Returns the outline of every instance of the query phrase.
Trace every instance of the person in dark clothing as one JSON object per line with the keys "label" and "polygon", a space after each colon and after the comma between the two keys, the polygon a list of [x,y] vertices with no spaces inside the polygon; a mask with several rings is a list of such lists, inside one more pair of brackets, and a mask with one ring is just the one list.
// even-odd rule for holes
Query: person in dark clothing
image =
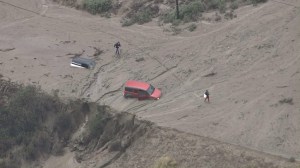
{"label": "person in dark clothing", "polygon": [[116,50],[115,54],[120,55],[120,50],[118,49],[122,46],[121,45],[119,41],[118,42],[114,44],[114,46],[116,49]]}
{"label": "person in dark clothing", "polygon": [[205,97],[204,101],[205,103],[207,99],[208,102],[210,102],[209,99],[209,93],[207,89],[204,94],[204,99]]}

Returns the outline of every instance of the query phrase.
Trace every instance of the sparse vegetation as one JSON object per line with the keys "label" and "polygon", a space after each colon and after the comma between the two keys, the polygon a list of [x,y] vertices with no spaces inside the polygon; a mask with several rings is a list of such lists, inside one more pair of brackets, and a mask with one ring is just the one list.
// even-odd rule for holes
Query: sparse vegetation
{"label": "sparse vegetation", "polygon": [[[6,88],[10,87],[13,89],[1,90],[1,95],[0,100],[6,100],[3,105],[0,106],[0,159],[4,159],[3,165],[9,163],[11,159],[16,159],[15,163],[20,159],[31,161],[38,159],[43,154],[52,154],[53,144],[61,143],[64,144],[76,128],[78,124],[82,122],[83,114],[79,111],[82,109],[76,107],[81,105],[81,102],[70,102],[69,104],[65,104],[60,101],[58,97],[49,95],[41,91],[40,88],[33,86],[22,86],[11,83],[11,87],[7,84]],[[8,153],[14,157],[6,158]],[[17,147],[18,147],[18,150],[11,150]],[[57,145],[62,147],[64,145]]]}
{"label": "sparse vegetation", "polygon": [[198,1],[194,1],[190,3],[185,5],[180,6],[179,18],[176,18],[176,11],[174,10],[172,10],[168,12],[161,16],[161,20],[166,23],[173,23],[178,21],[179,20],[183,20],[184,22],[197,21],[199,17],[205,9],[202,2]]}
{"label": "sparse vegetation", "polygon": [[264,3],[268,1],[266,0],[251,0],[251,2],[253,5],[257,5],[259,3]]}
{"label": "sparse vegetation", "polygon": [[19,168],[20,167],[18,162],[12,161],[7,161],[4,160],[0,161],[0,168]]}
{"label": "sparse vegetation", "polygon": [[197,25],[196,24],[192,24],[188,26],[188,30],[191,32],[195,30],[197,27]]}
{"label": "sparse vegetation", "polygon": [[127,18],[123,20],[122,26],[129,26],[135,24],[135,23],[142,24],[149,22],[152,20],[152,16],[150,15],[152,15],[150,11],[146,9],[147,10],[139,11],[132,16],[131,18]]}
{"label": "sparse vegetation", "polygon": [[292,105],[295,104],[293,102],[293,98],[284,98],[280,100],[279,101],[280,104],[286,104],[284,103]]}
{"label": "sparse vegetation", "polygon": [[176,35],[178,34],[183,30],[175,26],[171,26],[171,30],[173,33],[173,35]]}
{"label": "sparse vegetation", "polygon": [[235,15],[233,10],[229,10],[231,11],[226,12],[224,16],[226,20],[227,19],[232,19],[236,17],[237,17],[236,14]]}
{"label": "sparse vegetation", "polygon": [[98,111],[91,119],[88,124],[89,129],[90,133],[89,131],[90,138],[96,138],[100,136],[103,132],[105,130],[103,130],[110,116],[109,117],[109,113],[107,113],[107,110],[108,106],[99,106],[97,109]]}
{"label": "sparse vegetation", "polygon": [[93,14],[103,13],[108,12],[112,9],[113,5],[111,0],[84,0],[83,3],[83,9],[84,9]]}
{"label": "sparse vegetation", "polygon": [[289,162],[295,162],[297,160],[293,157],[290,157],[289,160]]}
{"label": "sparse vegetation", "polygon": [[151,21],[152,19],[152,18],[156,17],[159,11],[159,9],[157,5],[152,5],[144,6],[144,3],[146,2],[140,1],[133,1],[133,3],[131,6],[131,12],[128,13],[123,19],[121,23],[122,23],[122,26],[129,26],[136,23],[139,24],[143,24]]}
{"label": "sparse vegetation", "polygon": [[[128,9],[124,10],[126,15],[121,21],[122,26],[129,26],[135,24],[143,24],[149,22],[154,18],[159,16],[161,21],[165,23],[171,23],[175,25],[174,23],[197,21],[201,18],[203,12],[215,10],[219,10],[220,13],[225,13],[229,9],[233,10],[237,9],[240,5],[251,4],[256,5],[259,3],[267,2],[267,0],[203,0],[191,0],[182,2],[179,6],[179,18],[176,18],[175,1],[168,1],[167,4],[172,8],[167,11],[160,11],[159,4],[164,2],[161,0],[134,0]],[[117,13],[120,7],[122,7],[122,3],[117,2],[109,0],[83,0],[81,5],[75,0],[54,0],[54,1],[65,5],[74,6],[78,9],[83,9],[93,14],[100,14],[100,16],[110,18],[112,13]],[[235,18],[233,17],[226,17],[229,18]],[[217,21],[222,19],[218,18]]]}
{"label": "sparse vegetation", "polygon": [[238,8],[238,6],[239,6],[237,1],[235,0],[232,2],[231,1],[230,7],[233,11],[234,10]]}

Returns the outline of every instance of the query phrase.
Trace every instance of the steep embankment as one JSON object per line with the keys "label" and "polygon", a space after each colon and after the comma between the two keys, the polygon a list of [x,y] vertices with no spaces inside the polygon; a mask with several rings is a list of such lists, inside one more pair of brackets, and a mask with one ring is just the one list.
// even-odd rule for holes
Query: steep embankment
{"label": "steep embankment", "polygon": [[[284,167],[295,167],[299,163],[293,163],[289,160],[259,152],[221,142],[208,138],[181,132],[172,129],[159,127],[152,123],[147,121],[141,121],[136,119],[134,115],[125,112],[121,113],[107,113],[108,111],[102,109],[91,103],[89,106],[89,120],[93,120],[92,123],[96,121],[101,121],[96,128],[98,130],[90,131],[91,127],[86,127],[90,124],[83,125],[81,128],[82,132],[80,130],[73,137],[65,154],[61,157],[52,157],[43,164],[45,168],[63,168],[67,167],[80,168],[98,167],[100,168],[109,167],[113,168],[136,167],[140,168],[153,167],[160,159],[168,163],[167,157],[171,158],[170,163],[175,163],[176,167],[193,167],[197,168],[234,167],[267,167],[271,168]],[[89,133],[90,132],[98,133],[97,135]],[[99,116],[101,117],[95,120]]]}
{"label": "steep embankment", "polygon": [[0,134],[0,149],[1,153],[0,158],[0,167],[20,167],[68,168],[66,167],[81,168],[98,167],[102,168],[107,167],[153,167],[158,161],[176,165],[176,167],[262,167],[295,167],[298,163],[291,159],[289,160],[221,142],[212,139],[177,131],[172,129],[159,127],[148,121],[142,121],[135,118],[135,115],[124,112],[117,112],[106,106],[100,106],[95,103],[84,102],[79,100],[75,101],[64,101],[70,103],[66,104],[62,103],[57,97],[49,95],[32,86],[28,86],[24,87],[8,81],[0,80],[0,119],[1,123]]}

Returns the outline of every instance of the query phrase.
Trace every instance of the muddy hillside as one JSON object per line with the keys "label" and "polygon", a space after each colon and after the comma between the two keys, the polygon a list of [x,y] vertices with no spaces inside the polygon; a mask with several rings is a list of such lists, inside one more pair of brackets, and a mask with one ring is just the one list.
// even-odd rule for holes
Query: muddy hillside
{"label": "muddy hillside", "polygon": [[0,80],[0,100],[1,104],[0,113],[1,125],[0,132],[2,136],[0,138],[1,155],[0,166],[13,168],[22,167],[65,168],[71,167],[76,168],[103,167],[158,167],[162,166],[183,167],[268,167],[272,168],[285,167],[294,167],[298,164],[294,158],[286,159],[280,157],[258,152],[245,148],[218,141],[213,139],[178,131],[173,129],[160,127],[151,122],[136,119],[136,115],[125,112],[118,112],[107,106],[100,106],[95,103],[78,100],[61,100],[55,95],[50,95],[33,86],[24,86],[4,80]]}

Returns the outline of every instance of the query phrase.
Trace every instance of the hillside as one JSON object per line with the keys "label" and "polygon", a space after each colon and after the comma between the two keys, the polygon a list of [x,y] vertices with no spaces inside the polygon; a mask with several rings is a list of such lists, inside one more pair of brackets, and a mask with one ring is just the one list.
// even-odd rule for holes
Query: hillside
{"label": "hillside", "polygon": [[1,123],[0,132],[0,168],[7,168],[29,167],[60,168],[65,168],[70,167],[74,168],[101,167],[152,167],[156,164],[165,164],[172,165],[176,167],[255,167],[266,167],[273,168],[284,167],[289,168],[298,165],[294,158],[287,159],[262,153],[200,136],[181,132],[174,129],[159,127],[153,123],[136,119],[136,116],[125,112],[117,112],[107,106],[100,106],[92,102],[87,102],[80,100],[75,100],[61,101],[59,97],[50,95],[43,92],[38,88],[33,86],[24,86],[4,80],[0,80],[0,119]]}
{"label": "hillside", "polygon": [[[299,129],[300,115],[299,73],[300,33],[299,35],[300,19],[299,11],[300,2],[296,0],[282,1],[270,1],[256,6],[246,5],[235,10],[237,17],[230,20],[223,19],[219,22],[204,20],[196,22],[197,29],[192,32],[184,30],[179,34],[175,35],[167,31],[169,24],[158,26],[155,20],[147,24],[122,27],[120,21],[122,17],[118,15],[107,18],[59,5],[46,0],[26,0],[26,4],[15,0],[3,0],[0,6],[0,72],[3,79],[8,79],[26,84],[34,84],[49,92],[54,91],[64,98],[75,97],[108,105],[119,111],[125,111],[136,115],[140,119],[150,120],[160,126],[172,128],[185,132],[215,139],[218,142],[232,144],[283,157],[300,159]],[[151,83],[155,86],[162,89],[163,95],[159,101],[140,101],[132,99],[127,100],[122,97],[123,84],[129,79],[143,80]],[[70,60],[75,54],[95,59],[97,64],[94,70],[76,69],[69,67]],[[121,58],[115,58],[113,45],[116,41],[120,41],[122,45]],[[207,88],[211,94],[211,104],[203,103],[202,95]],[[99,50],[103,51],[101,55],[94,54]],[[208,17],[215,13],[204,13]]]}

